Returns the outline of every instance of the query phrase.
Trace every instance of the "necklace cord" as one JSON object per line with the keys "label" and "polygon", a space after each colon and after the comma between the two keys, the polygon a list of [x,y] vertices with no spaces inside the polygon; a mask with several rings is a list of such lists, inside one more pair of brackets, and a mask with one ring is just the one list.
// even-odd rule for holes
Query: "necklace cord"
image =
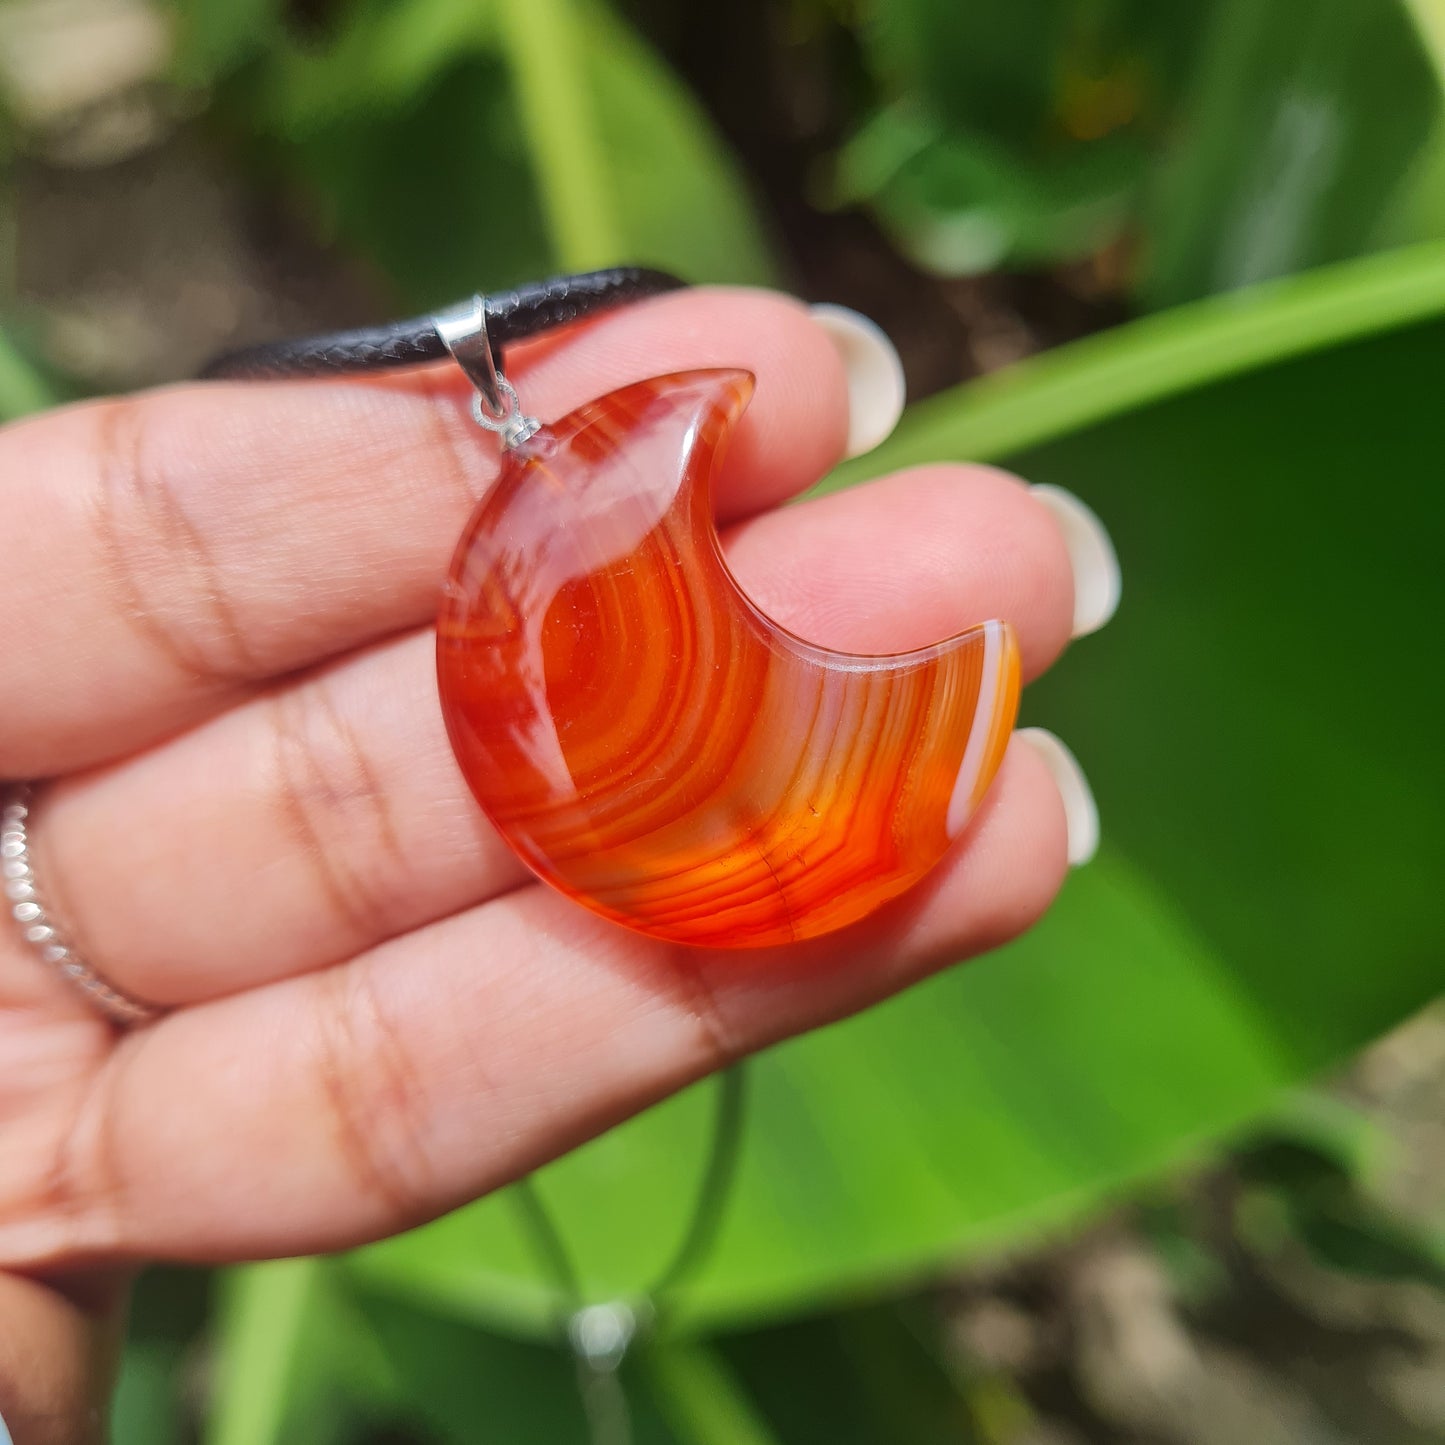
{"label": "necklace cord", "polygon": [[716,1096],[707,1158],[688,1225],[674,1255],[648,1292],[655,1311],[660,1315],[675,1289],[698,1273],[712,1251],[723,1222],[740,1160],[746,1100],[746,1064],[739,1062],[719,1074],[714,1091]]}
{"label": "necklace cord", "polygon": [[738,1171],[746,1110],[746,1065],[740,1061],[718,1075],[714,1087],[715,1102],[709,1133],[708,1151],[690,1214],[680,1242],[638,1305],[616,1302],[590,1305],[585,1300],[579,1269],[553,1214],[543,1199],[534,1176],[523,1177],[510,1190],[520,1225],[538,1261],[551,1278],[564,1303],[555,1322],[558,1334],[570,1344],[577,1366],[579,1389],[592,1445],[629,1445],[632,1435],[626,1395],[618,1370],[641,1322],[652,1329],[666,1317],[673,1293],[704,1265],[717,1240]]}
{"label": "necklace cord", "polygon": [[[716,1076],[714,1088],[715,1103],[709,1132],[708,1151],[686,1226],[675,1251],[642,1297],[655,1320],[664,1315],[671,1295],[703,1266],[715,1243],[723,1221],[740,1159],[746,1100],[746,1065],[738,1062]],[[539,1264],[544,1268],[565,1304],[558,1321],[562,1331],[587,1305],[579,1271],[560,1228],[538,1189],[535,1175],[527,1175],[510,1187],[518,1219]]]}
{"label": "necklace cord", "polygon": [[[430,314],[401,321],[261,344],[225,353],[209,362],[200,373],[202,379],[268,380],[361,373],[447,360],[448,350]],[[487,331],[500,359],[501,347],[630,303],[682,288],[686,283],[666,272],[630,266],[556,277],[485,296]]]}

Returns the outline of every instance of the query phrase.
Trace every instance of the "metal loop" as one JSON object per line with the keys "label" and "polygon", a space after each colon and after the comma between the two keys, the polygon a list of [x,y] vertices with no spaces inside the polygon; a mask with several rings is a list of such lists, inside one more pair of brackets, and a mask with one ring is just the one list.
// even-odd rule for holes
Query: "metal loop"
{"label": "metal loop", "polygon": [[485,429],[500,433],[504,431],[511,420],[520,414],[520,402],[516,390],[506,378],[498,375],[496,379],[497,398],[495,403],[479,389],[473,397],[471,403],[471,410],[474,420]]}
{"label": "metal loop", "polygon": [[479,392],[472,397],[471,412],[474,420],[485,429],[499,434],[504,448],[510,450],[534,436],[540,428],[540,422],[535,418],[522,413],[516,391],[507,379],[499,376],[498,381],[503,400],[503,409],[499,415],[493,416],[488,411],[485,397]]}
{"label": "metal loop", "polygon": [[485,298],[477,293],[467,300],[435,316],[433,323],[446,348],[486,401],[488,409],[499,417],[504,411],[504,400],[501,392],[502,376],[491,346],[487,330]]}
{"label": "metal loop", "polygon": [[541,425],[536,419],[523,415],[516,390],[502,373],[488,336],[485,298],[476,294],[467,301],[433,317],[433,324],[444,345],[476,388],[471,407],[472,416],[480,426],[499,435],[505,448],[513,448],[534,435]]}

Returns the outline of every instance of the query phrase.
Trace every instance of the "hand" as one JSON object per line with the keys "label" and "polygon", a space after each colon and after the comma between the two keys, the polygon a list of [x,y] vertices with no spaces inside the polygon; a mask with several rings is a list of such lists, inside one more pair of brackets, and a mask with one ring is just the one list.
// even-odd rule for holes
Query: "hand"
{"label": "hand", "polygon": [[[497,469],[495,445],[467,420],[463,380],[448,366],[376,379],[195,385],[64,409],[0,432],[0,537],[5,538],[0,777],[46,778],[31,819],[36,873],[77,950],[122,991],[170,1010],[154,1024],[120,1035],[0,926],[0,1326],[48,1312],[78,1340],[91,1319],[113,1320],[116,1278],[148,1258],[218,1261],[338,1249],[407,1228],[503,1184],[734,1058],[877,1001],[939,967],[1012,938],[1046,909],[1068,866],[1067,810],[1045,758],[1018,738],[966,839],[923,887],[856,927],[804,945],[751,954],[681,950],[621,931],[533,882],[483,820],[453,763],[436,699],[430,619],[455,538]],[[719,499],[733,569],[762,608],[805,637],[859,651],[892,651],[937,640],[987,616],[1015,622],[1028,678],[1052,663],[1071,635],[1077,591],[1056,510],[1017,481],[984,467],[935,466],[778,511],[839,459],[848,427],[847,377],[836,349],[803,307],[765,293],[694,291],[614,313],[569,336],[514,348],[509,361],[530,410],[548,418],[639,376],[710,364],[747,364],[760,384],[725,464]],[[62,1385],[21,1376],[0,1342],[0,1412],[30,1419]],[[70,1366],[69,1408],[102,1377]]]}

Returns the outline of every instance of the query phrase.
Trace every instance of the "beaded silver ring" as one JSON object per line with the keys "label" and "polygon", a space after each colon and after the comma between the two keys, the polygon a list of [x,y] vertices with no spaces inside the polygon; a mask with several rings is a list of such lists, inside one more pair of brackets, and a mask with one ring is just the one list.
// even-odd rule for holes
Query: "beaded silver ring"
{"label": "beaded silver ring", "polygon": [[12,917],[39,960],[77,988],[110,1021],[122,1027],[134,1027],[158,1016],[159,1010],[122,994],[77,955],[66,941],[44,903],[34,875],[29,846],[30,793],[26,786],[11,791],[0,811],[0,884]]}

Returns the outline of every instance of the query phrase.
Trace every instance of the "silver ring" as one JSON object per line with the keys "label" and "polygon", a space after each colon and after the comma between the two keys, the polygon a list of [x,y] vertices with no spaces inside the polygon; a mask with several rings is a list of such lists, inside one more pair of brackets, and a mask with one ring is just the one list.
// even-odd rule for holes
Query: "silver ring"
{"label": "silver ring", "polygon": [[11,914],[26,941],[45,965],[78,988],[101,1013],[118,1026],[132,1027],[157,1017],[160,1011],[127,996],[110,985],[75,953],[63,937],[45,906],[37,886],[30,857],[28,822],[30,811],[28,787],[22,786],[6,795],[0,815],[0,883]]}

